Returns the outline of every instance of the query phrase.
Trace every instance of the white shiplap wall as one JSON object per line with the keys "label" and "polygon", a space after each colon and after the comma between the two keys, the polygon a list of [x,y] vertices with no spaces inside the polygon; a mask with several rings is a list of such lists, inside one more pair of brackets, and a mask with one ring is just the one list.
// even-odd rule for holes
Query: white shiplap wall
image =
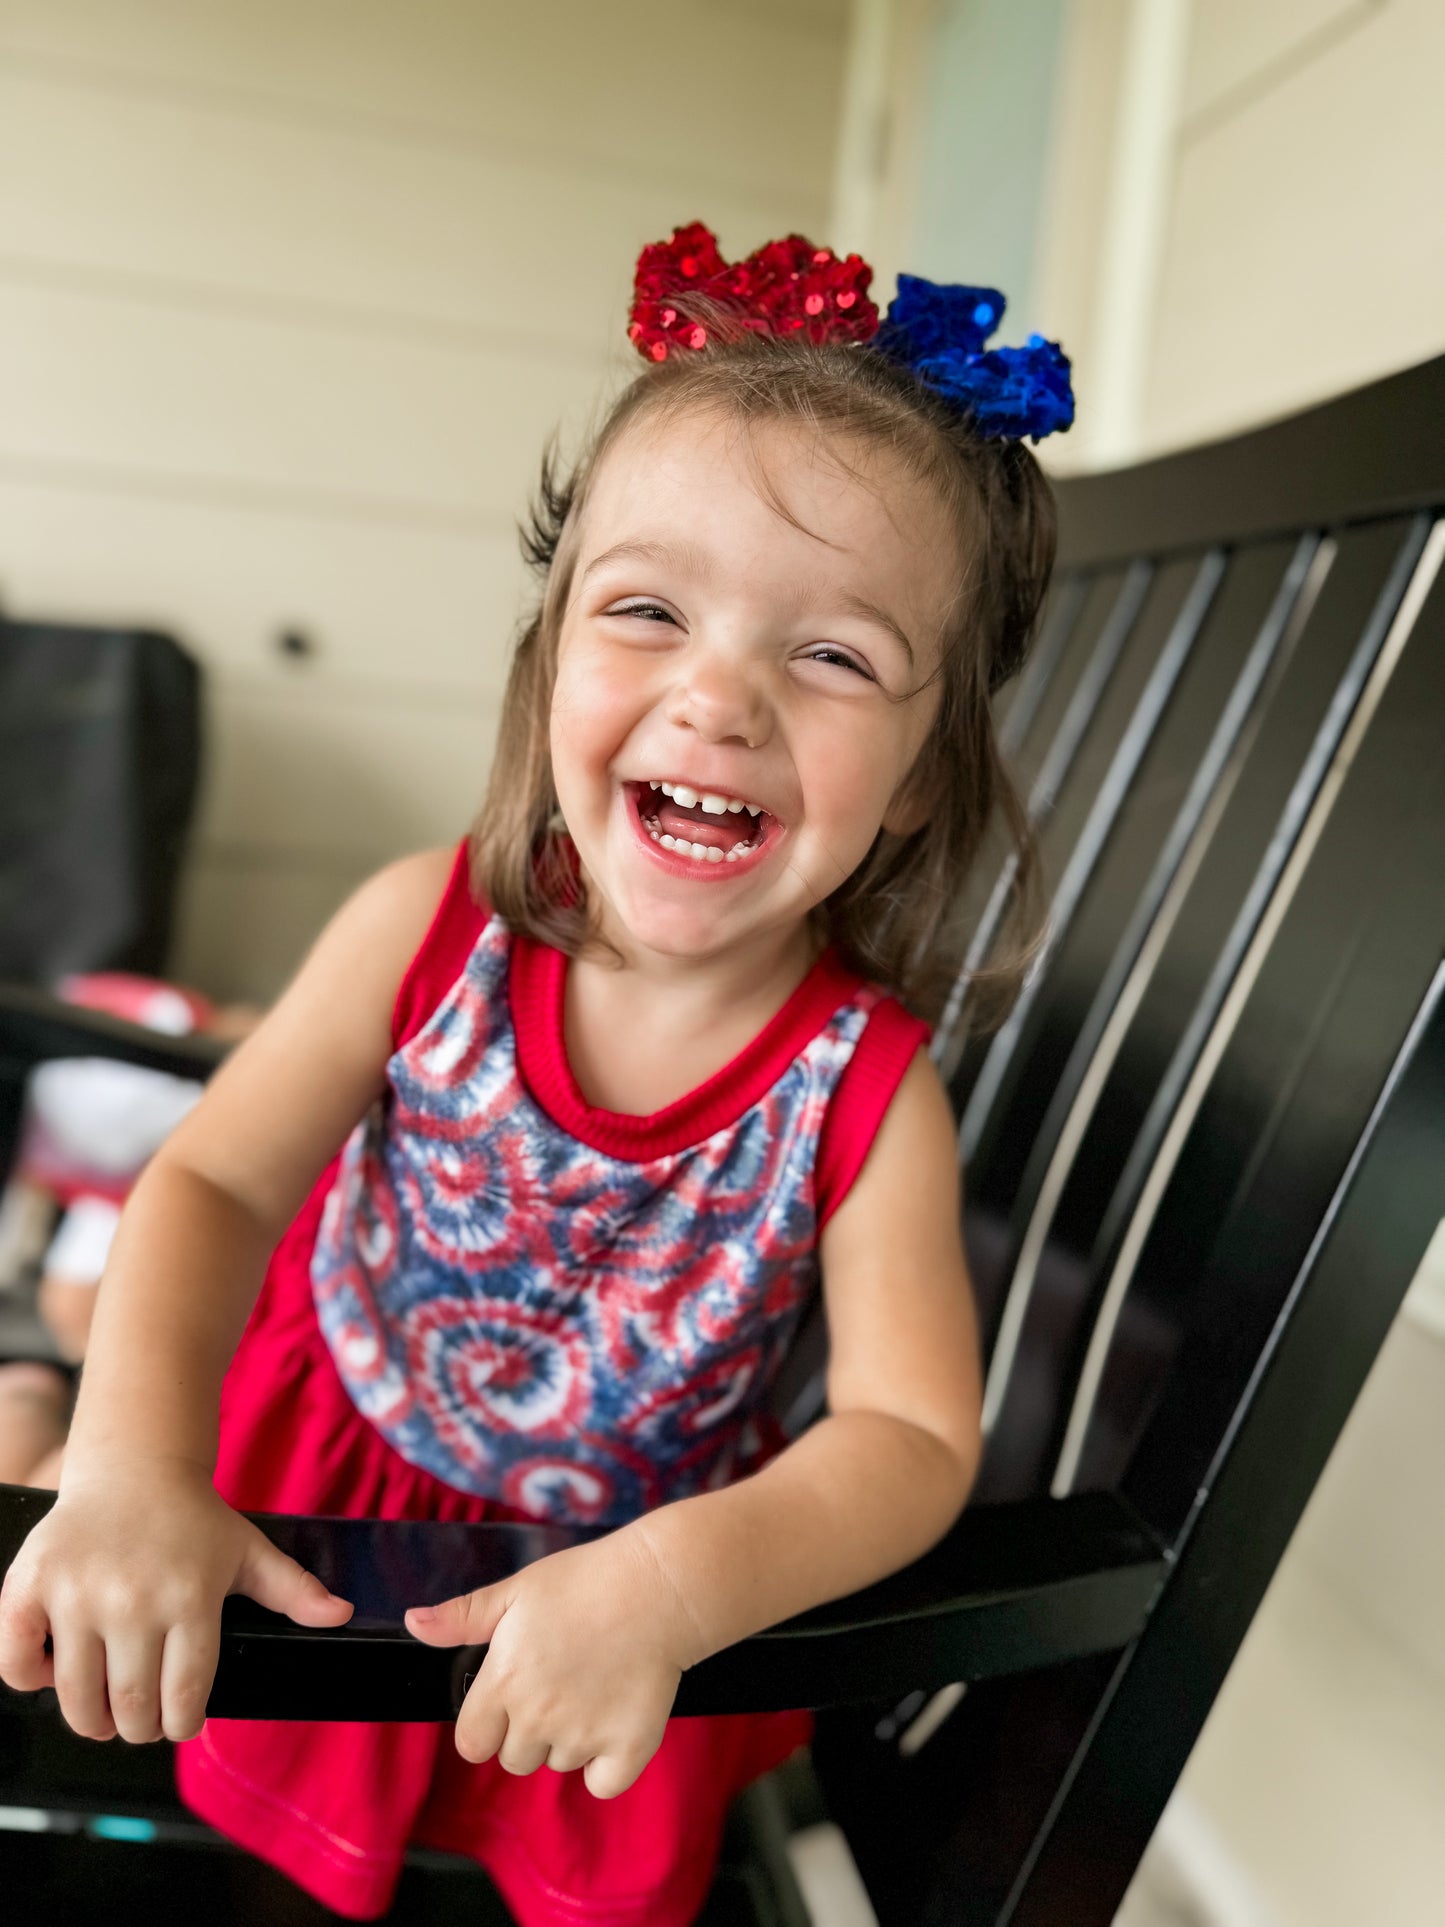
{"label": "white shiplap wall", "polygon": [[1149,449],[1178,446],[1294,410],[1445,350],[1445,230],[1440,207],[1445,168],[1445,119],[1439,111],[1439,76],[1445,57],[1445,8],[1431,0],[1196,0],[1143,409]]}
{"label": "white shiplap wall", "polygon": [[[144,622],[176,632],[206,665],[211,739],[204,802],[183,899],[177,970],[216,994],[266,996],[279,987],[317,926],[357,878],[398,852],[460,833],[485,781],[511,633],[526,589],[513,529],[554,426],[573,447],[603,393],[632,370],[623,330],[635,252],[682,220],[705,218],[733,253],[791,229],[827,234],[846,29],[844,0],[676,0],[665,11],[633,0],[552,0],[527,8],[468,0],[0,0],[0,596],[13,612]],[[314,656],[298,662],[276,646],[288,627],[314,638]]]}
{"label": "white shiplap wall", "polygon": [[[1445,11],[1436,0],[1158,0],[1069,0],[1039,264],[1040,326],[1062,337],[1076,357],[1078,427],[1058,448],[1060,468],[1100,467],[1211,439],[1283,415],[1445,350],[1445,234],[1438,206],[1445,169],[1445,122],[1435,101],[1445,48]],[[1096,381],[1109,344],[1099,339],[1102,321],[1118,313],[1117,290],[1107,285],[1116,155],[1131,55],[1165,6],[1184,20],[1183,55],[1170,121],[1153,162],[1162,192],[1142,198],[1158,231],[1127,237],[1150,261],[1149,280],[1128,291],[1140,306],[1128,440],[1104,432]]]}

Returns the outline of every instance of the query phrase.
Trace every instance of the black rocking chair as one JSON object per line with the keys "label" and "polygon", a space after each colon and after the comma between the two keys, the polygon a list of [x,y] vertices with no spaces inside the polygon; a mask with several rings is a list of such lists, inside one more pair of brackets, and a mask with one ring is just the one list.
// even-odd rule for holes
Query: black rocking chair
{"label": "black rocking chair", "polygon": [[[959,1117],[969,1251],[989,1356],[985,1459],[974,1501],[946,1542],[905,1573],[724,1652],[684,1678],[677,1711],[819,1708],[810,1784],[790,1791],[795,1815],[829,1814],[844,1830],[883,1927],[1108,1927],[1445,1205],[1445,548],[1444,357],[1257,433],[1062,488],[1062,560],[1032,659],[1003,698],[1003,726],[1042,834],[1051,879],[1052,933],[1004,1027],[975,1035],[962,990],[934,1045]],[[352,1625],[312,1633],[232,1599],[210,1711],[218,1715],[437,1720],[452,1717],[478,1655],[421,1648],[400,1629],[400,1605],[483,1582],[574,1537],[564,1531],[276,1518],[260,1523],[358,1606]],[[0,1801],[33,1814],[33,1835],[0,1834],[0,1862],[35,1880],[42,1840],[103,1870],[99,1842],[138,1827],[156,1844],[214,1841],[173,1802],[164,1748],[99,1748],[68,1735],[49,1696],[0,1695]],[[169,1042],[19,988],[0,997],[0,1078],[45,1057],[104,1051],[196,1075],[217,1060],[214,1047]],[[805,1923],[779,1847],[787,1815],[761,1795],[706,1919]],[[441,1919],[453,1869],[420,1855],[393,1918]],[[50,1499],[0,1487],[0,1570]],[[981,892],[972,961],[987,954],[1002,889]],[[817,1379],[802,1371],[793,1414],[817,1409]]]}

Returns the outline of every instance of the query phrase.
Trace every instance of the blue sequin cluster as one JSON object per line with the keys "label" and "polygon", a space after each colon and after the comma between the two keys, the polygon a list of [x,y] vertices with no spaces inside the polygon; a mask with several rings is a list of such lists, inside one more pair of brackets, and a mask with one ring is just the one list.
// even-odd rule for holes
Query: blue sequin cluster
{"label": "blue sequin cluster", "polygon": [[1022,347],[987,348],[987,340],[1000,323],[1006,304],[1002,293],[990,288],[937,284],[918,276],[899,274],[897,294],[870,346],[888,359],[908,368],[918,379],[971,418],[984,438],[1039,438],[1070,427],[1075,415],[1069,360],[1058,345],[1034,333]]}

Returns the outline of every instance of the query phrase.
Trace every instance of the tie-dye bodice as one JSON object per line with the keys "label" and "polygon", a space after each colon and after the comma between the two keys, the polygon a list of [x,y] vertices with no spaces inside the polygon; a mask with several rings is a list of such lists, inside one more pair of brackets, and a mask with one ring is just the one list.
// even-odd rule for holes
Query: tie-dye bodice
{"label": "tie-dye bodice", "polygon": [[326,1204],[311,1270],[319,1322],[342,1379],[359,1408],[403,1457],[452,1485],[560,1522],[618,1524],[663,1501],[721,1485],[767,1456],[766,1396],[818,1279],[815,1162],[829,1100],[883,992],[851,978],[763,1093],[720,1127],[663,1154],[615,1155],[565,1130],[537,1099],[520,1071],[508,977],[515,941],[506,923],[491,916],[452,990],[388,1063],[388,1093],[350,1137]]}

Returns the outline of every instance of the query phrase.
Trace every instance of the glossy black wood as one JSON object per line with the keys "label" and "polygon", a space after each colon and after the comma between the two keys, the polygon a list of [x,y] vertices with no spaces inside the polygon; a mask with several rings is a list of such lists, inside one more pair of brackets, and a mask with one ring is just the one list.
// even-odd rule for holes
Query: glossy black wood
{"label": "glossy black wood", "polygon": [[[1088,806],[1076,828],[1072,808],[1061,808],[1044,832],[1045,847],[1057,868],[1050,900],[1050,933],[1004,1026],[995,1034],[963,1110],[960,1132],[961,1153],[973,1177],[974,1194],[982,1201],[979,1173],[987,1171],[994,1184],[1015,1182],[1006,1157],[1007,1143],[998,1127],[1004,1096],[1027,1069],[1052,1082],[1058,1068],[1044,1043],[1051,990],[1071,977],[1054,964],[1089,906],[1104,898],[1114,906],[1131,895],[1093,887],[1095,874],[1116,851],[1123,831],[1142,818],[1150,831],[1159,823],[1146,780],[1146,761],[1173,771],[1182,765],[1158,753],[1169,746],[1165,720],[1181,717],[1197,730],[1201,705],[1181,702],[1181,683],[1192,662],[1212,666],[1217,657],[1201,647],[1228,569],[1222,552],[1213,550],[1188,567],[1187,585],[1176,609],[1170,592],[1180,586],[1171,568],[1156,576],[1127,670],[1149,672],[1136,694],[1127,674],[1114,693],[1116,703],[1130,702],[1116,741],[1108,710],[1102,711],[1069,786],[1068,803]],[[1156,647],[1155,625],[1168,618]],[[1137,864],[1127,871],[1126,883],[1134,883]]]}
{"label": "glossy black wood", "polygon": [[[979,1679],[1118,1648],[1137,1635],[1164,1573],[1162,1547],[1113,1495],[1091,1494],[1019,1508],[970,1508],[947,1539],[915,1565],[860,1593],[801,1615],[708,1660],[684,1676],[676,1704],[678,1714],[838,1705],[957,1679]],[[250,1514],[271,1539],[357,1608],[347,1626],[328,1631],[305,1630],[239,1596],[225,1603],[221,1660],[207,1711],[215,1717],[428,1721],[453,1719],[486,1648],[435,1649],[412,1639],[402,1624],[407,1606],[434,1602],[501,1580],[537,1558],[600,1535],[591,1531],[509,1525],[300,1518]],[[54,1499],[50,1493],[0,1485],[0,1575]]]}
{"label": "glossy black wood", "polygon": [[[1162,1201],[1100,1386],[1079,1477],[1086,1485],[1112,1478],[1167,1534],[1175,1562],[1138,1642],[1124,1653],[974,1688],[948,1723],[911,1759],[879,1735],[884,1709],[825,1716],[814,1750],[833,1811],[846,1827],[881,1921],[1111,1923],[1136,1864],[1445,1205],[1445,1008],[1439,964],[1445,945],[1445,739],[1417,681],[1396,684],[1400,731],[1363,746],[1235,1027]],[[1438,676],[1444,656],[1437,631],[1415,660]],[[1379,872],[1371,889],[1347,860]],[[1370,821],[1393,832],[1387,844],[1366,831]]]}
{"label": "glossy black wood", "polygon": [[[1063,585],[1060,594],[1076,589],[1081,606],[1057,673],[1051,675],[1011,753],[1017,784],[1026,797],[1029,819],[1036,827],[1047,826],[1044,854],[1047,864],[1059,835],[1054,826],[1059,798],[1132,637],[1153,580],[1152,566],[1140,562],[1128,571]],[[1012,853],[1006,851],[991,872],[982,862],[965,887],[972,897],[973,931],[961,979],[939,1025],[933,1053],[946,1078],[955,1109],[961,1112],[987,1052],[990,1040],[978,1033],[968,999],[967,974],[987,960],[1004,917],[1013,870]]]}
{"label": "glossy black wood", "polygon": [[1060,484],[1060,561],[1063,570],[1094,569],[1140,555],[1163,555],[1193,548],[1202,539],[1238,544],[1312,528],[1331,528],[1438,508],[1440,501],[1440,423],[1445,420],[1445,356],[1441,356],[1259,429],[1128,468]]}
{"label": "glossy black wood", "polygon": [[[1014,1794],[1031,1819],[1026,1850],[993,1856],[976,1825],[966,1849],[942,1861],[927,1902],[931,1919],[1015,1927],[1108,1927],[1391,1323],[1445,1206],[1445,979],[1443,966],[1430,981],[1346,1167],[1328,1193],[1317,1229],[1262,1341],[1252,1331],[1240,1336],[1239,1360],[1252,1344],[1247,1386],[1219,1441],[1174,1540],[1175,1566],[1140,1640],[1119,1657],[1036,1677],[1031,1698],[1010,1681],[990,1710],[998,1722],[1026,1716],[1050,1750],[1042,1774],[1036,1764],[996,1781],[988,1794],[996,1809]],[[1188,1358],[1174,1379],[1182,1394],[1188,1369],[1196,1371],[1194,1404],[1209,1407],[1209,1358]],[[1166,1424],[1138,1457],[1157,1466],[1178,1434]],[[1347,1037],[1357,1012],[1346,996],[1337,1010],[1335,1042]],[[1267,1251],[1255,1275],[1273,1276]]]}
{"label": "glossy black wood", "polygon": [[[1069,1386],[1080,1367],[1109,1266],[1217,1008],[1238,968],[1227,939],[1237,925],[1236,950],[1258,913],[1298,837],[1298,819],[1384,639],[1420,550],[1420,527],[1391,523],[1342,535],[1286,660],[1258,687],[1250,710],[1253,729],[1227,785],[1216,779],[1208,799],[1218,814],[1200,823],[1192,869],[1163,929],[1161,891],[1152,883],[1182,809],[1177,794],[1198,760],[1170,753],[1159,781],[1143,784],[1071,947],[1060,956],[1052,992],[1053,1044],[1040,1038],[999,1132],[997,1157],[971,1180],[976,1209],[1007,1222],[995,1239],[990,1289],[1022,1323],[1009,1355],[995,1361],[994,1416],[980,1494],[998,1498],[1046,1488],[1062,1441]],[[1256,630],[1247,604],[1220,667],[1249,666],[1251,647],[1269,629],[1297,569],[1274,544],[1248,556],[1279,587],[1275,606]],[[1024,1279],[1016,1271],[1045,1183],[1071,1113],[1076,1136],[1056,1203],[1046,1209],[1047,1232]],[[1106,1058],[1101,1042],[1124,989],[1123,963],[1131,967],[1133,1014]],[[1195,727],[1214,723],[1230,691],[1217,687],[1193,709]],[[1099,1086],[1086,1113],[1078,1093],[1091,1076]]]}
{"label": "glossy black wood", "polygon": [[[1172,1537],[1189,1513],[1195,1487],[1236,1410],[1398,1051],[1445,950],[1445,579],[1438,577],[1342,783],[1204,1094],[1136,1265],[1098,1393],[1075,1486],[1107,1485],[1129,1492],[1146,1515]],[[1445,1175],[1444,1136],[1417,1146],[1419,1180],[1427,1188],[1431,1149]],[[1381,1254],[1395,1248],[1395,1228],[1380,1226]]]}
{"label": "glossy black wood", "polygon": [[[967,1233],[992,1353],[992,1414],[979,1496],[993,1502],[1090,1487],[1123,1491],[1180,1557],[1138,1642],[1124,1653],[976,1686],[917,1754],[903,1754],[895,1709],[825,1714],[814,1755],[883,1922],[1108,1922],[1445,1203],[1445,1107],[1438,1102],[1440,1015],[1421,1033],[1445,942],[1445,593],[1432,517],[1342,513],[1336,524],[1292,526],[1285,511],[1222,517],[1214,483],[1190,503],[1191,458],[1178,458],[1170,545],[1154,576],[1195,568],[1219,535],[1237,536],[1201,641],[1037,978],[968,1165]],[[1435,1102],[1403,1098],[1370,1168],[1405,1185],[1410,1201],[1378,1221],[1360,1204],[1349,1219],[1358,1311],[1317,1263],[1384,1091],[1413,1051]],[[1066,784],[1052,828],[1055,875],[1067,875],[1099,793],[1097,768],[1123,741],[1119,704],[1099,704],[1078,755],[1080,804],[1070,810]],[[977,1099],[992,1037],[959,1052],[961,1108]],[[1328,486],[1346,500],[1350,445],[1341,439]],[[1008,1300],[1028,1243],[1033,1270],[1021,1308]],[[1264,466],[1292,435],[1233,451]],[[1442,363],[1420,374],[1419,406],[1439,392]],[[1281,503],[1321,483],[1281,473]],[[1207,1521],[1210,1561],[1182,1561]],[[1445,451],[1439,454],[1431,502],[1445,497]],[[1126,547],[1098,547],[1114,576]],[[1239,505],[1260,479],[1239,474]],[[1273,665],[1256,669],[1272,628]],[[1213,1524],[1217,1487],[1228,1527]]]}

